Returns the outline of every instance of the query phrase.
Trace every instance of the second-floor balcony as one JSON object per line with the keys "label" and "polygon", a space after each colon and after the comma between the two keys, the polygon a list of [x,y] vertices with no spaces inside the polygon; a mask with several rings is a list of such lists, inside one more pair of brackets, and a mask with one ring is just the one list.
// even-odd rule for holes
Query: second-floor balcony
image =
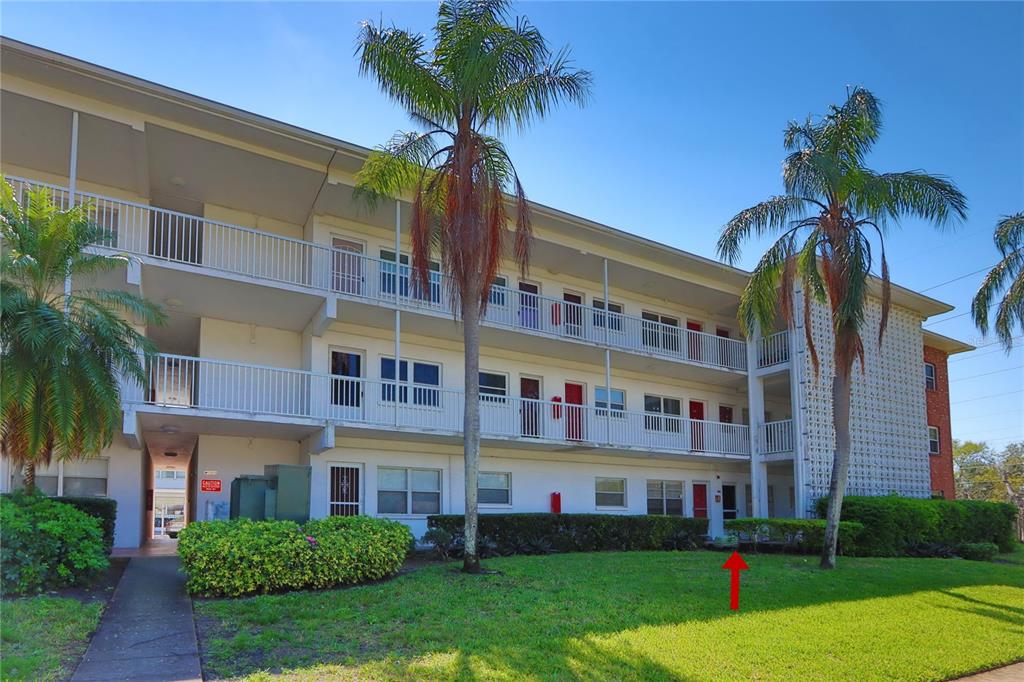
{"label": "second-floor balcony", "polygon": [[[448,435],[462,434],[464,392],[435,385],[347,377],[176,355],[159,355],[150,367],[148,389],[126,389],[125,401],[132,405],[148,405],[170,411],[188,411],[203,417],[236,415],[268,421],[306,419],[338,427]],[[572,446],[724,458],[749,458],[750,443],[748,426],[685,418],[680,416],[502,395],[483,395],[480,399],[481,435],[487,439]]]}
{"label": "second-floor balcony", "polygon": [[[444,275],[432,270],[425,286],[417,283],[408,265],[169,210],[85,192],[75,192],[74,203],[88,203],[92,220],[104,230],[97,247],[113,249],[156,262],[167,262],[333,294],[341,298],[447,316],[453,315]],[[483,324],[529,334],[589,344],[711,368],[739,372],[747,371],[746,342],[692,329],[507,287],[494,285]],[[28,188],[45,188],[59,205],[71,205],[70,192],[67,188],[17,177],[7,177],[21,197]],[[778,357],[775,350],[768,357]]]}

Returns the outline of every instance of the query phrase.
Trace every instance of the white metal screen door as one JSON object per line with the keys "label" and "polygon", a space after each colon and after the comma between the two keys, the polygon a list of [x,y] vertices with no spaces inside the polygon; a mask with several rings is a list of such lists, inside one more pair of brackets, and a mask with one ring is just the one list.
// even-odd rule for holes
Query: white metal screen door
{"label": "white metal screen door", "polygon": [[337,465],[330,465],[330,516],[353,516],[360,514],[360,467]]}

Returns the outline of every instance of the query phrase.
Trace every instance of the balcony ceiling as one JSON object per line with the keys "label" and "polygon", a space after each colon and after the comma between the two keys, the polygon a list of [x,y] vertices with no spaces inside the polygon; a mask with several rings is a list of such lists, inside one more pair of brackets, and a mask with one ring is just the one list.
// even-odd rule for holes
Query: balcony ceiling
{"label": "balcony ceiling", "polygon": [[324,173],[216,142],[155,125],[147,125],[146,140],[151,195],[199,203],[211,203],[300,225],[305,223],[324,178]]}
{"label": "balcony ceiling", "polygon": [[[5,90],[0,98],[0,146],[2,163],[22,166],[65,177],[69,175],[72,120],[72,113],[70,109]],[[77,170],[79,179],[118,188],[145,195],[148,190],[140,155],[144,145],[144,134],[128,125],[87,114],[79,114],[79,145]]]}

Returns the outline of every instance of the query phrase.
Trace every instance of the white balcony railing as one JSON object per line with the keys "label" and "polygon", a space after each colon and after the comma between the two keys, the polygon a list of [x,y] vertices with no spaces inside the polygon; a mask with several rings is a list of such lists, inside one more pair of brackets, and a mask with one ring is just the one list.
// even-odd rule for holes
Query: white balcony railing
{"label": "white balcony railing", "polygon": [[[85,192],[76,192],[75,203],[90,203],[90,216],[104,231],[97,245],[137,255],[331,292],[377,303],[452,313],[443,274],[431,271],[425,287],[414,280],[410,266],[190,215]],[[747,370],[745,342],[531,293],[494,285],[484,323],[526,332],[609,346],[618,349],[719,368],[742,371]],[[60,205],[69,205],[69,189],[9,175],[8,179],[20,195],[29,188],[46,188]]]}
{"label": "white balcony railing", "polygon": [[[149,390],[128,392],[125,400],[163,407],[243,413],[248,415],[311,418],[343,425],[394,428],[426,433],[459,434],[462,428],[464,395],[460,390],[422,384],[353,378],[175,355],[159,355],[149,368]],[[485,437],[683,453],[730,455],[750,455],[749,435],[747,426],[683,418],[669,415],[615,410],[551,401],[499,396],[481,397],[481,433]]]}
{"label": "white balcony railing", "polygon": [[791,419],[787,419],[765,423],[762,428],[763,454],[774,454],[791,453],[795,451],[795,446],[793,428],[793,423]]}
{"label": "white balcony railing", "polygon": [[758,368],[765,368],[777,365],[783,364],[789,361],[789,332],[784,330],[759,339],[757,350]]}

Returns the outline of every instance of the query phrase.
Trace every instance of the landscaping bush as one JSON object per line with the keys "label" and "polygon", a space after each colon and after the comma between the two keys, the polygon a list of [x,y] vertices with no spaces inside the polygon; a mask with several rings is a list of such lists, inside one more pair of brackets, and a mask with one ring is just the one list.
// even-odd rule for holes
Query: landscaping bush
{"label": "landscaping bush", "polygon": [[317,589],[382,579],[395,573],[401,566],[412,543],[412,537],[407,527],[398,522],[361,516],[335,517],[306,521],[302,526],[292,521],[256,521],[241,519],[192,523],[180,532],[178,549],[183,569],[189,577],[187,587],[192,594],[211,596],[236,596],[301,589]]}
{"label": "landscaping bush", "polygon": [[[646,515],[515,513],[511,514],[481,514],[479,518],[479,533],[481,537],[481,556],[486,557],[489,552],[503,555],[563,552],[693,549],[700,545],[708,527],[707,519]],[[461,552],[464,541],[464,517],[460,515],[439,515],[428,517],[428,528],[446,532],[443,536],[429,531],[423,540],[430,542],[437,538],[445,538],[445,553]]]}
{"label": "landscaping bush", "polygon": [[0,498],[0,571],[2,578],[0,585],[4,593],[17,594],[73,585],[82,583],[109,567],[100,521],[70,505],[55,501],[37,493],[32,494],[19,492]]}
{"label": "landscaping bush", "polygon": [[991,561],[999,552],[999,546],[994,543],[988,542],[982,542],[980,543],[961,543],[954,548],[955,554],[964,559],[980,561]]}
{"label": "landscaping bush", "polygon": [[[865,527],[857,542],[856,553],[867,556],[905,556],[916,547],[931,544],[940,544],[954,547],[963,543],[995,543],[1002,552],[1013,551],[1016,509],[1010,504],[965,500],[922,499],[887,496],[873,497],[852,496],[844,498],[841,519],[861,522]],[[827,506],[827,497],[817,501],[818,516],[824,516]]]}
{"label": "landscaping bush", "polygon": [[[784,551],[805,552],[816,552],[821,550],[824,541],[825,521],[816,519],[761,518],[728,519],[724,523],[726,530],[738,533],[746,539],[754,543],[755,550],[760,543],[769,543],[781,546]],[[839,548],[842,553],[853,553],[856,547],[857,539],[864,530],[863,524],[852,521],[841,521],[839,529]]]}
{"label": "landscaping bush", "polygon": [[62,496],[50,498],[72,506],[100,520],[101,527],[104,537],[105,546],[108,554],[113,547],[117,509],[117,500],[100,497],[89,497]]}

